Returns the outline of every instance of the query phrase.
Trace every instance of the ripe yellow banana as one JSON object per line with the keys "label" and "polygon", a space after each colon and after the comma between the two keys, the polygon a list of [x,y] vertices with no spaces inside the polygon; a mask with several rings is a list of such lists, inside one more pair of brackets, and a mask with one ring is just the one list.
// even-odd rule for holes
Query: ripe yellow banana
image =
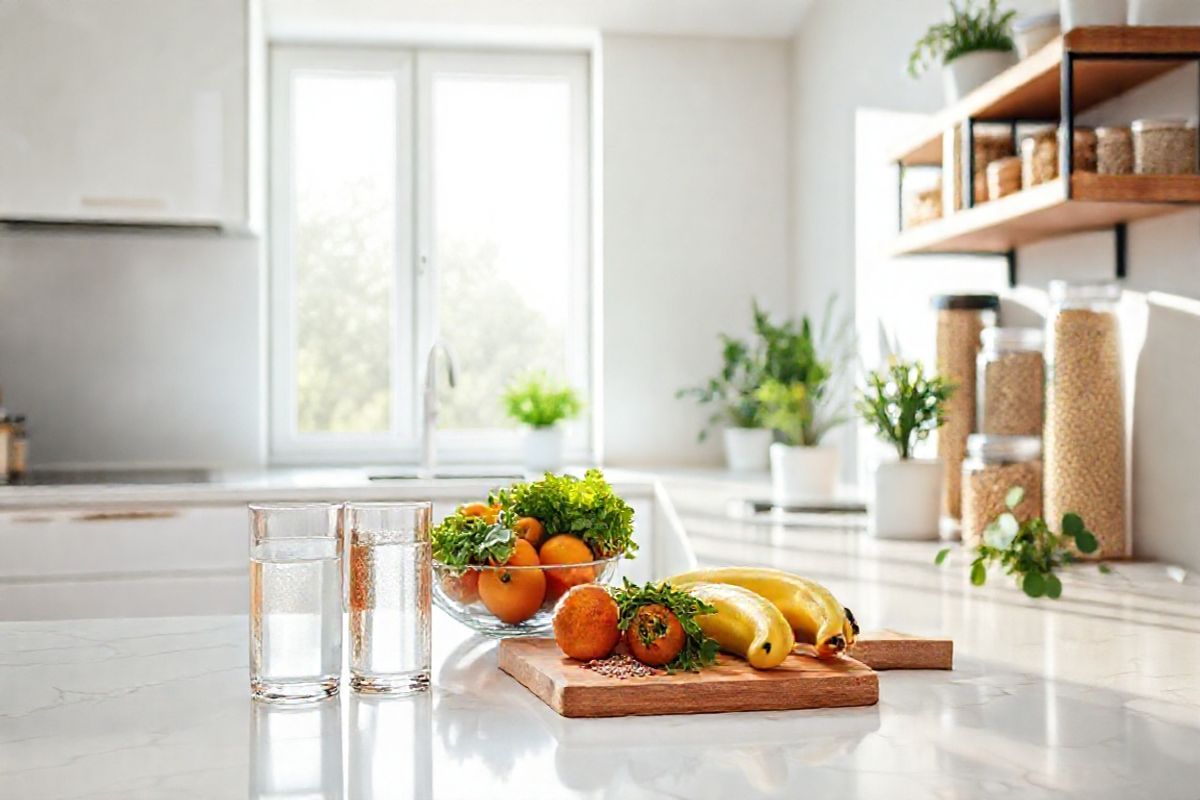
{"label": "ripe yellow banana", "polygon": [[718,643],[721,649],[744,658],[756,669],[768,669],[778,666],[788,657],[795,644],[792,629],[780,611],[764,598],[750,591],[734,585],[710,583],[695,583],[680,588],[716,608],[716,614],[697,614],[695,620],[703,632]]}
{"label": "ripe yellow banana", "polygon": [[858,629],[852,613],[838,602],[836,598],[821,584],[781,570],[743,567],[726,567],[685,573],[669,578],[664,582],[681,587],[698,582],[708,582],[739,586],[761,596],[777,607],[792,628],[797,640],[815,645],[818,656],[825,658],[837,655],[854,642]]}

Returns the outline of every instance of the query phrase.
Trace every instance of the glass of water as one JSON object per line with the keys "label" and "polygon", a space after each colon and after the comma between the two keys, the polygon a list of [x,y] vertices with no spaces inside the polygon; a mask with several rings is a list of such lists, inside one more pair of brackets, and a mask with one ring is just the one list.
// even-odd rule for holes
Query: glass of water
{"label": "glass of water", "polygon": [[281,702],[308,702],[338,693],[342,654],[342,615],[337,506],[332,504],[250,505],[251,536],[250,541],[250,671],[252,694],[259,699]]}
{"label": "glass of water", "polygon": [[430,534],[431,504],[427,502],[406,503],[348,503],[345,508],[345,525],[348,537],[351,688],[369,694],[407,694],[428,689],[431,657],[431,553]]}

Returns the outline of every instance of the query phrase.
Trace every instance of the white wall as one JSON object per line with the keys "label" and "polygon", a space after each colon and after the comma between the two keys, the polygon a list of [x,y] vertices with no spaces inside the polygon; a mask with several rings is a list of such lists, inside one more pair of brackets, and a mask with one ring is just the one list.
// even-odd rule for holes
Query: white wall
{"label": "white wall", "polygon": [[787,42],[608,36],[603,39],[604,281],[603,358],[606,462],[617,464],[679,464],[716,463],[720,456],[716,441],[700,447],[694,440],[708,412],[673,397],[676,389],[699,382],[719,368],[718,332],[740,333],[749,329],[751,297],[780,312],[788,311],[789,299],[789,48]]}
{"label": "white wall", "polygon": [[0,231],[0,381],[6,408],[28,414],[33,464],[184,465],[190,466],[254,464],[261,458],[261,421],[260,272],[257,240],[202,233],[99,232],[62,227],[43,231]]}

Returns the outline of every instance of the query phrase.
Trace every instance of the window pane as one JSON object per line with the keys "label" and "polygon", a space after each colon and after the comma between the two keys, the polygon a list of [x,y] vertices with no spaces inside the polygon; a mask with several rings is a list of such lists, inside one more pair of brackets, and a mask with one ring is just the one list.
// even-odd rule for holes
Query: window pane
{"label": "window pane", "polygon": [[295,339],[296,422],[299,432],[385,432],[391,430],[394,264],[396,249],[396,85],[391,75],[314,72],[297,74],[293,82],[293,184],[294,188],[293,303]]}
{"label": "window pane", "polygon": [[450,343],[459,361],[459,385],[444,395],[439,425],[448,428],[513,428],[499,401],[504,385],[525,368],[540,368],[561,379],[566,377],[571,258],[573,253],[570,159],[570,87],[564,79],[437,75],[433,83],[433,181],[438,269],[438,335]]}

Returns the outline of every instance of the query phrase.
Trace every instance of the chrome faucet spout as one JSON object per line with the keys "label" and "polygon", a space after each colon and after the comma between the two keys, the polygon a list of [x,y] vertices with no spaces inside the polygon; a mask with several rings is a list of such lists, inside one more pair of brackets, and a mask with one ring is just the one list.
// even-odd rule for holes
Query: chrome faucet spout
{"label": "chrome faucet spout", "polygon": [[431,347],[427,358],[423,399],[422,452],[421,466],[420,470],[422,477],[432,477],[436,463],[436,426],[438,417],[437,356],[440,350],[446,365],[448,383],[451,389],[456,386],[456,371],[455,360],[449,347],[445,342],[437,339]]}

